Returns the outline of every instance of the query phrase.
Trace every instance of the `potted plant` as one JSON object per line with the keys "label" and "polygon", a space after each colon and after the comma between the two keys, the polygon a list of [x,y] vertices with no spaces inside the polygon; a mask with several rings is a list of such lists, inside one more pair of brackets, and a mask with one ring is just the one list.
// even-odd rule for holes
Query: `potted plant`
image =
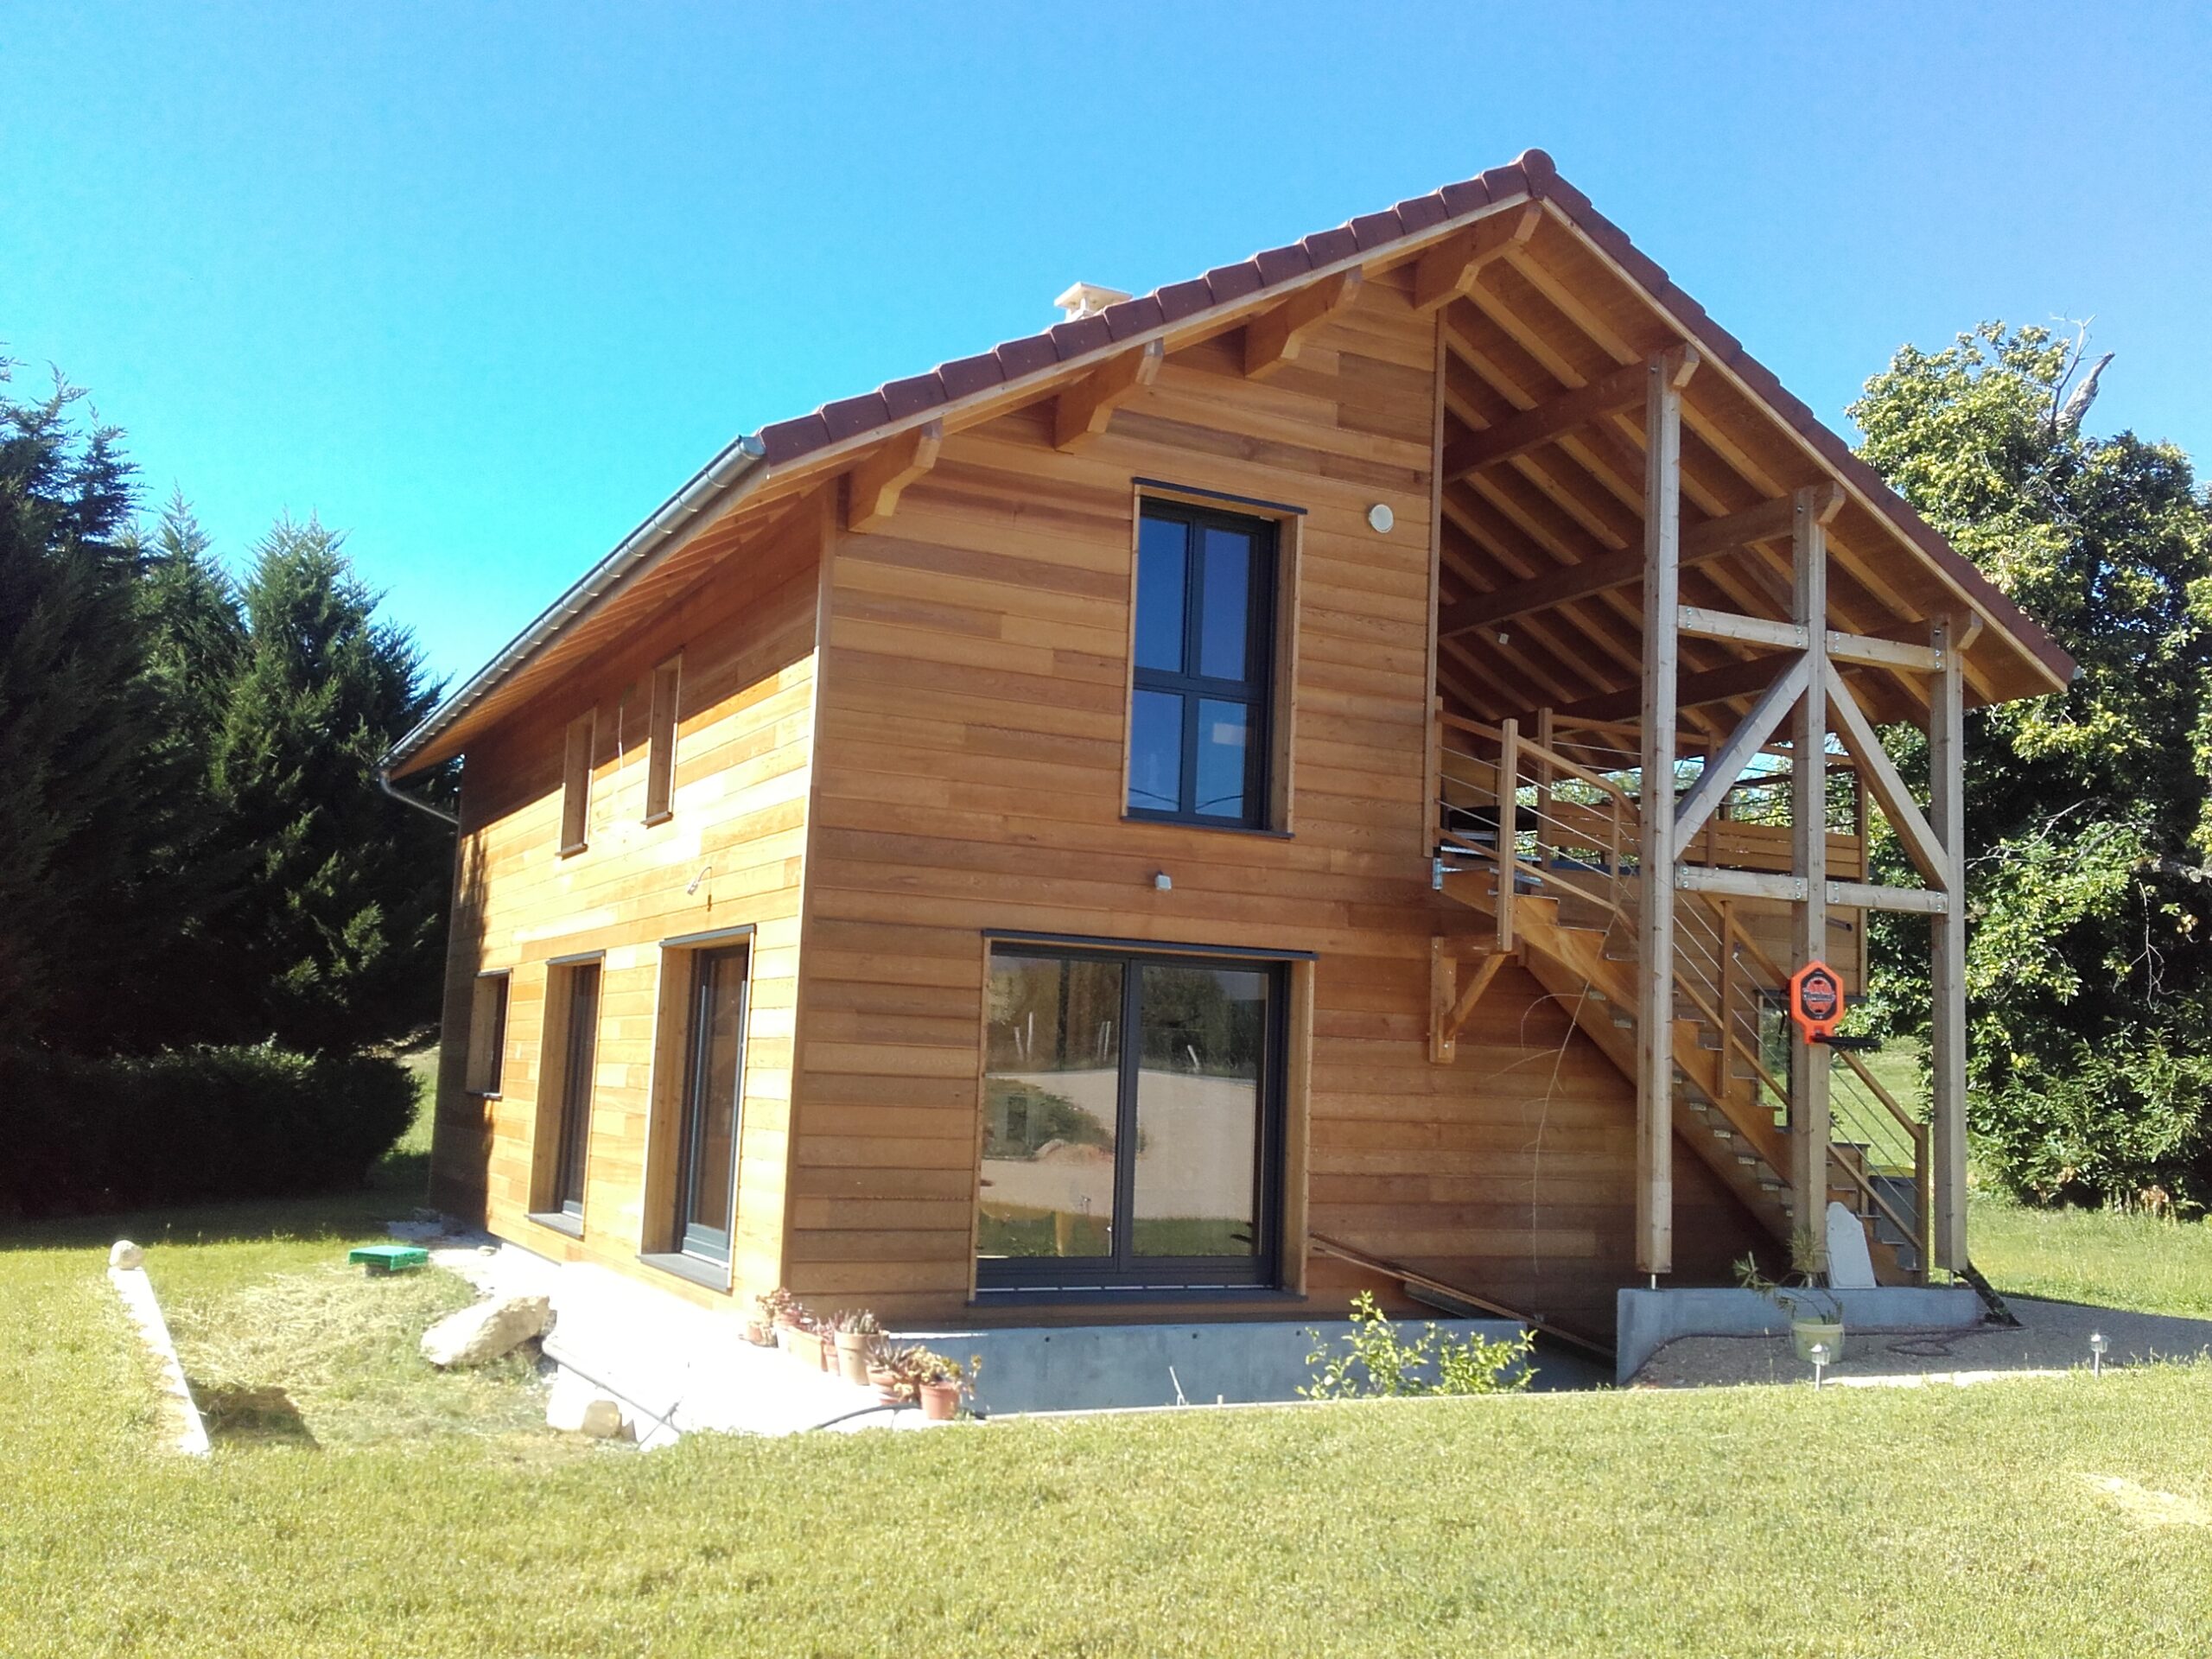
{"label": "potted plant", "polygon": [[1843,1358],[1846,1332],[1840,1299],[1821,1281],[1821,1276],[1815,1266],[1817,1257],[1812,1235],[1802,1228],[1793,1236],[1790,1245],[1791,1271],[1780,1282],[1764,1274],[1751,1255],[1734,1264],[1738,1287],[1758,1293],[1783,1310],[1789,1317],[1794,1350],[1800,1360],[1810,1364],[1815,1344],[1827,1347],[1827,1363],[1834,1364]]}
{"label": "potted plant", "polygon": [[755,1313],[748,1317],[746,1328],[747,1339],[757,1346],[777,1346],[776,1332],[779,1310],[790,1304],[791,1299],[788,1291],[779,1287],[769,1293],[754,1296]]}
{"label": "potted plant", "polygon": [[880,1334],[880,1328],[874,1314],[867,1309],[849,1309],[840,1312],[833,1319],[835,1349],[840,1371],[845,1382],[858,1387],[868,1385],[868,1351],[875,1338]]}
{"label": "potted plant", "polygon": [[804,1367],[819,1370],[823,1366],[823,1337],[818,1321],[810,1311],[799,1307],[795,1310],[796,1317],[792,1324],[779,1326],[779,1338],[787,1353]]}
{"label": "potted plant", "polygon": [[896,1404],[907,1397],[908,1386],[903,1380],[898,1363],[899,1350],[879,1338],[872,1341],[867,1351],[866,1375],[868,1382],[875,1387],[880,1400],[886,1404]]}
{"label": "potted plant", "polygon": [[972,1356],[968,1366],[925,1349],[909,1350],[906,1373],[912,1377],[925,1420],[947,1422],[956,1418],[963,1396],[972,1397],[972,1382],[980,1370],[980,1358]]}

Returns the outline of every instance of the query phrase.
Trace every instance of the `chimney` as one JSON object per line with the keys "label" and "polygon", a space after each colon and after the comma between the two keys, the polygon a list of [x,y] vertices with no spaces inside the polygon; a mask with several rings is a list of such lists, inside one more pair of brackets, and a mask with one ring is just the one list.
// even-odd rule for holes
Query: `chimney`
{"label": "chimney", "polygon": [[1078,281],[1069,288],[1053,302],[1065,313],[1064,321],[1071,322],[1099,314],[1110,306],[1132,299],[1130,293]]}

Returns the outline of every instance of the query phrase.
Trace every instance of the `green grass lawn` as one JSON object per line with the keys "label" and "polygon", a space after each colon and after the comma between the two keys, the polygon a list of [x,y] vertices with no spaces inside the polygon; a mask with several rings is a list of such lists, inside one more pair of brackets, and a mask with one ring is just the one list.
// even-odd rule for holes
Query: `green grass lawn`
{"label": "green grass lawn", "polygon": [[[1147,1415],[760,1441],[702,1436],[650,1456],[582,1446],[507,1414],[529,1386],[516,1377],[480,1379],[483,1398],[430,1397],[407,1356],[412,1327],[454,1293],[435,1278],[365,1282],[331,1271],[345,1244],[419,1192],[420,1164],[404,1156],[380,1171],[378,1189],[339,1200],[133,1219],[192,1369],[292,1377],[311,1433],[227,1433],[207,1463],[157,1452],[145,1367],[100,1269],[117,1221],[14,1230],[0,1250],[0,1654],[70,1656],[1190,1654],[2087,1654],[2189,1648],[2212,1619],[2212,1373],[2171,1368],[1948,1390],[1745,1389],[1497,1398]],[[349,1345],[331,1336],[334,1306],[360,1314]]]}
{"label": "green grass lawn", "polygon": [[2212,1225],[2201,1219],[2170,1220],[2103,1211],[2030,1209],[1994,1197],[1975,1196],[1969,1211],[1969,1242],[1974,1262],[2000,1292],[2157,1313],[2212,1318]]}

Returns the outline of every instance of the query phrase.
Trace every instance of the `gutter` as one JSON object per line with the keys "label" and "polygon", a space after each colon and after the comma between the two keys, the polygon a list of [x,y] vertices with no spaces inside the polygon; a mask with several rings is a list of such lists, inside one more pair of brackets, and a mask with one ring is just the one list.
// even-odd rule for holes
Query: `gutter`
{"label": "gutter", "polygon": [[550,639],[658,554],[667,551],[680,531],[690,530],[760,467],[766,451],[757,435],[742,435],[732,442],[674,494],[402,739],[378,762],[378,785],[394,797],[444,818],[444,811],[394,791],[390,775],[433,741]]}
{"label": "gutter", "polygon": [[385,795],[395,800],[429,815],[456,829],[459,823],[458,816],[417,797],[404,792],[392,784],[389,764],[379,764],[373,774],[379,790]]}

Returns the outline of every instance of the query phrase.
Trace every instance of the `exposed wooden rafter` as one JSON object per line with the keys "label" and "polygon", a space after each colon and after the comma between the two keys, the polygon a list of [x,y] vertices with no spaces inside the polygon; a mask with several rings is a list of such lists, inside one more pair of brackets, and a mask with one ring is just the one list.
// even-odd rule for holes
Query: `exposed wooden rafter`
{"label": "exposed wooden rafter", "polygon": [[933,421],[892,439],[864,458],[845,478],[844,524],[849,532],[863,533],[875,530],[892,517],[905,489],[935,466],[944,439],[943,422]]}
{"label": "exposed wooden rafter", "polygon": [[1517,209],[1487,216],[1423,255],[1414,265],[1411,300],[1416,311],[1431,311],[1471,289],[1486,266],[1527,244],[1543,218],[1541,206],[1532,201]]}
{"label": "exposed wooden rafter", "polygon": [[[1640,362],[1629,365],[1499,422],[1497,425],[1459,437],[1446,446],[1442,468],[1447,480],[1459,478],[1524,454],[1604,417],[1638,406],[1645,399],[1648,378],[1647,365]],[[1693,348],[1682,348],[1683,378],[1694,372],[1699,359]]]}
{"label": "exposed wooden rafter", "polygon": [[1054,444],[1063,453],[1074,450],[1104,431],[1115,408],[1155,379],[1166,354],[1161,341],[1154,340],[1116,357],[1058,395],[1054,413]]}
{"label": "exposed wooden rafter", "polygon": [[[1770,656],[1747,658],[1678,678],[1675,707],[1684,710],[1717,702],[1731,701],[1762,691],[1771,681],[1775,670]],[[1611,721],[1637,719],[1641,711],[1641,688],[1630,687],[1557,707],[1554,715],[1562,721]]]}
{"label": "exposed wooden rafter", "polygon": [[1362,273],[1356,267],[1320,281],[1293,296],[1290,299],[1255,318],[1246,327],[1243,365],[1247,378],[1264,378],[1295,359],[1306,335],[1352,303],[1362,288]]}

